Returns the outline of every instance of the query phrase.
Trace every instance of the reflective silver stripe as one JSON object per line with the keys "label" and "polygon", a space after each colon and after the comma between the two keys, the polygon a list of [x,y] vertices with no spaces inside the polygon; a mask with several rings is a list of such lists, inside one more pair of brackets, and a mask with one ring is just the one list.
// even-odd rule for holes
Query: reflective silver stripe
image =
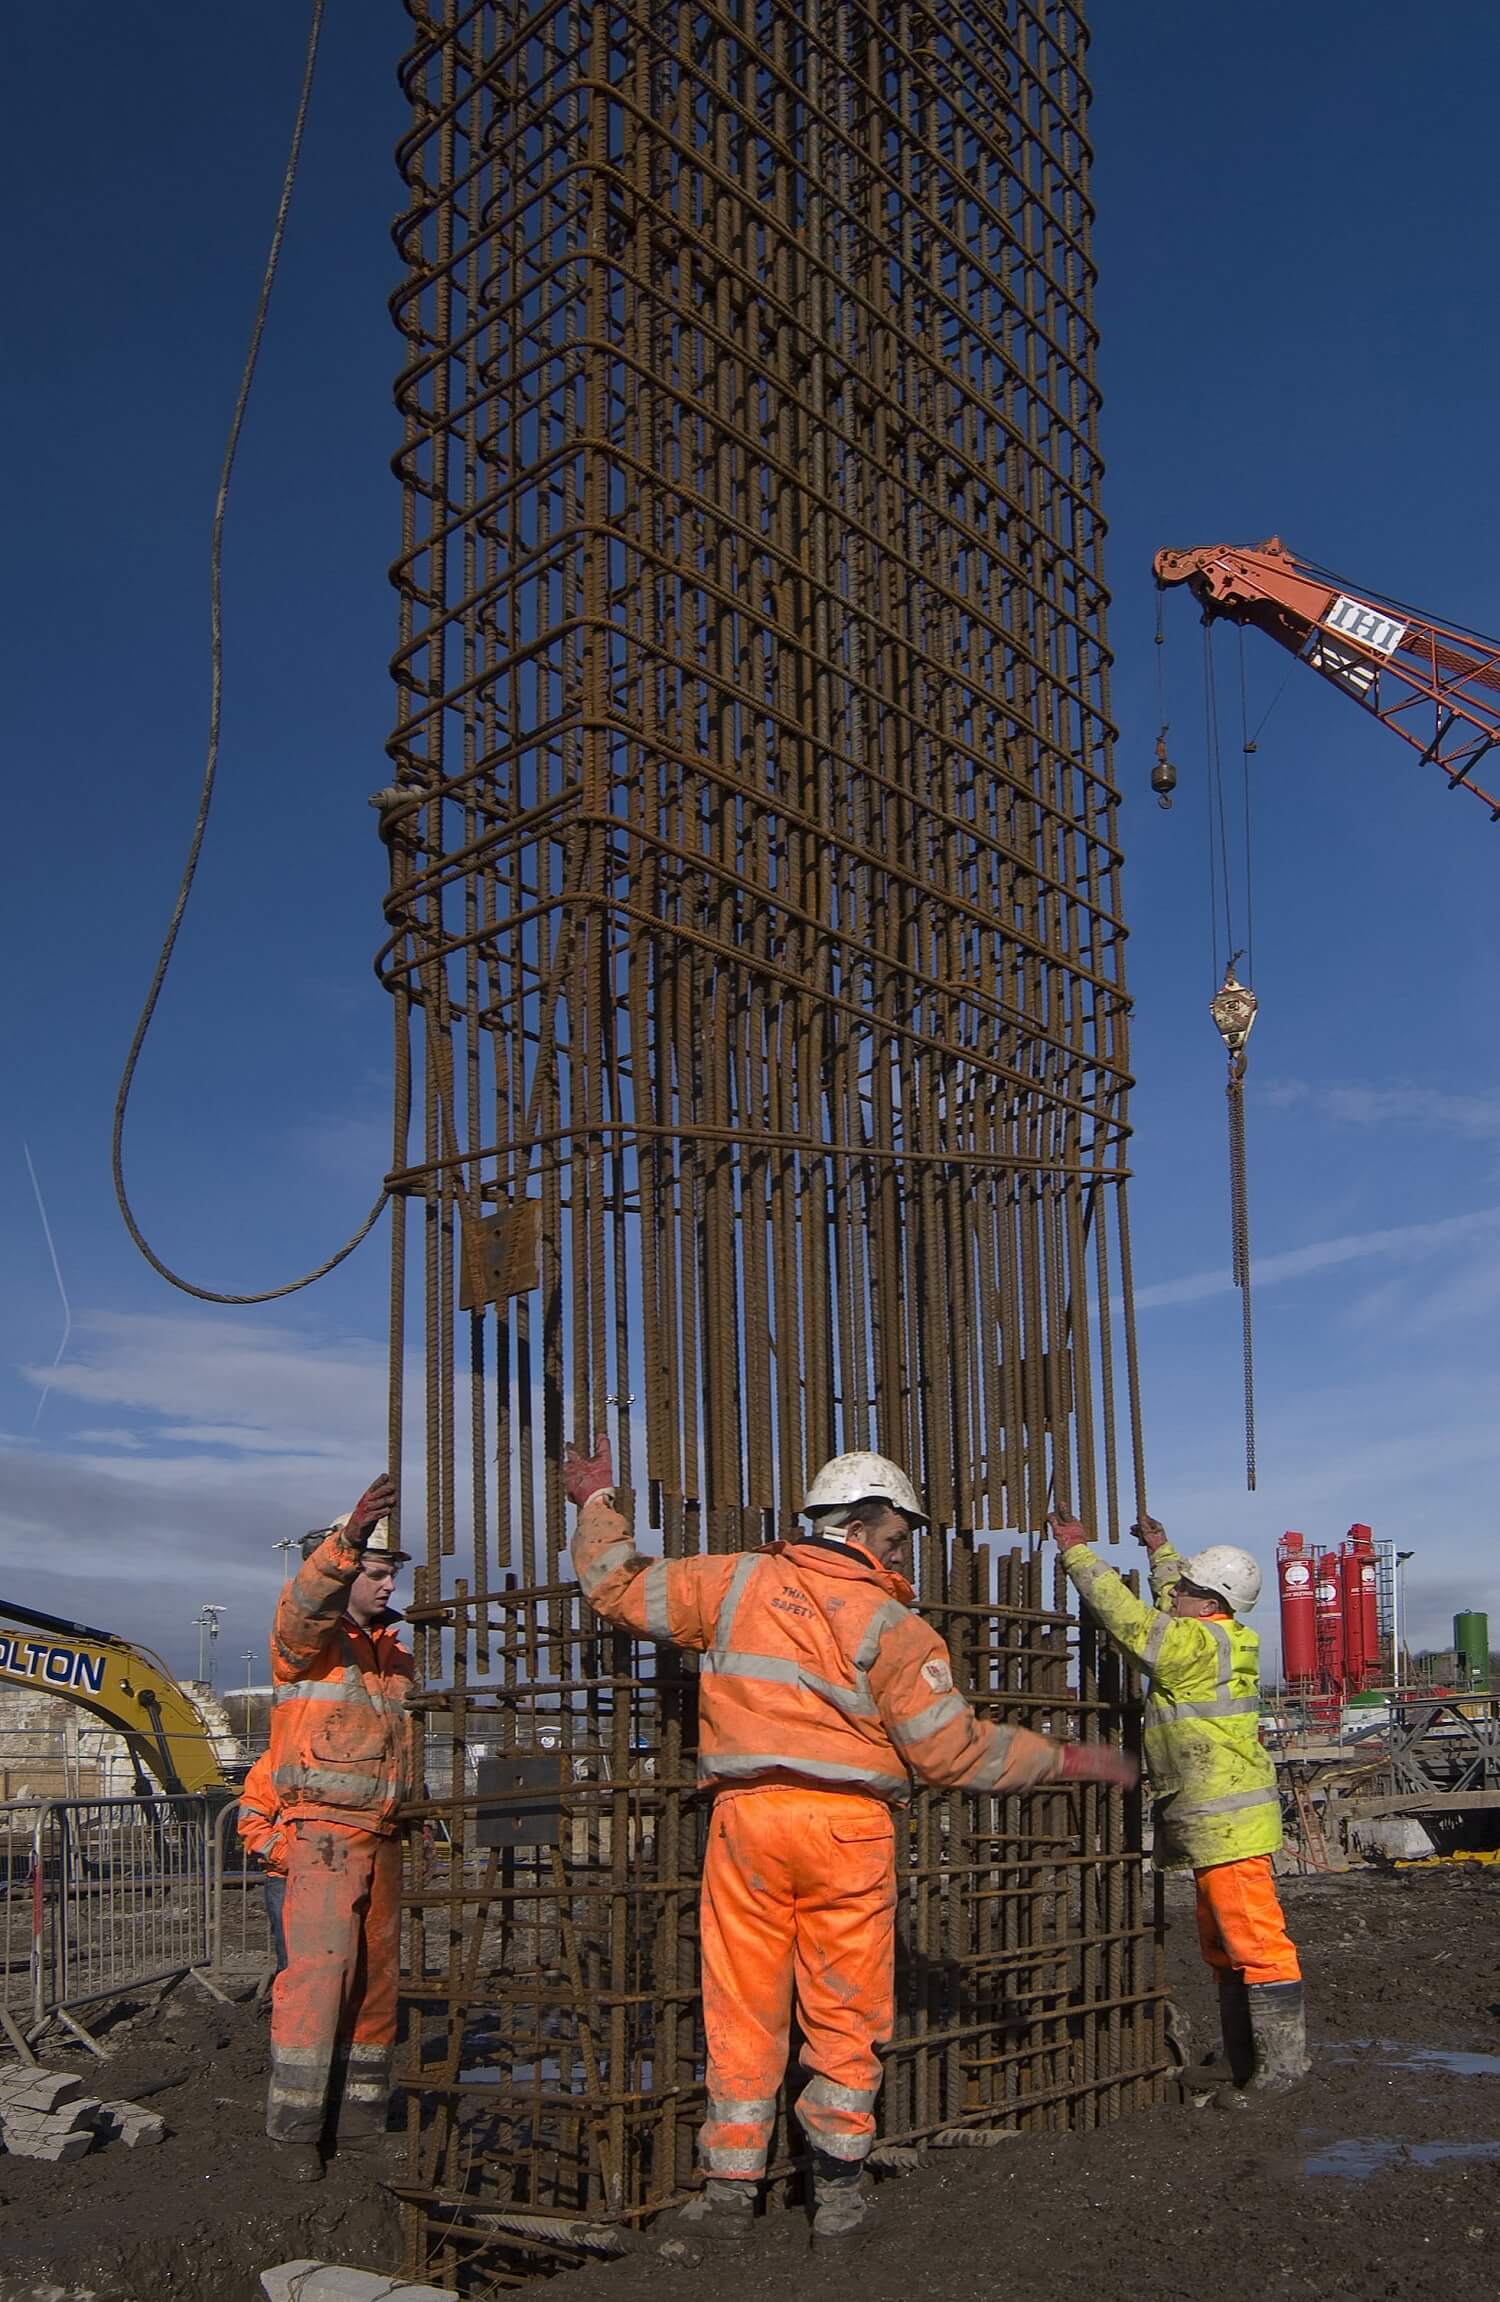
{"label": "reflective silver stripe", "polygon": [[1159,1615],[1149,1634],[1142,1651],[1141,1668],[1146,1673],[1153,1671],[1158,1661],[1165,1638],[1174,1618],[1164,1613]]}
{"label": "reflective silver stripe", "polygon": [[994,1740],[989,1751],[979,1763],[965,1787],[971,1790],[987,1790],[997,1786],[1010,1761],[1013,1730],[995,1722],[994,1729]]}
{"label": "reflective silver stripe", "polygon": [[755,1553],[748,1553],[738,1561],[721,1604],[715,1627],[714,1646],[720,1650],[728,1649],[734,1620],[748,1579],[758,1563]]}
{"label": "reflective silver stripe", "polygon": [[879,2085],[868,2088],[855,2088],[816,2074],[803,2091],[799,2102],[842,2111],[861,2113],[873,2110],[879,2091]]}
{"label": "reflective silver stripe", "polygon": [[666,1559],[653,1562],[646,1572],[643,1584],[643,1609],[645,1634],[656,1642],[669,1643],[671,1639],[668,1594],[668,1569]]}
{"label": "reflective silver stripe", "polygon": [[326,1701],[330,1702],[359,1701],[370,1702],[369,1690],[361,1683],[356,1687],[350,1687],[344,1679],[308,1680],[278,1686],[273,1692],[273,1703],[279,1703],[297,1700]]}
{"label": "reflective silver stripe", "polygon": [[383,1786],[392,1780],[374,1759],[368,1771],[357,1772],[336,1769],[317,1760],[308,1760],[299,1769],[303,1794],[321,1804],[351,1806],[361,1810],[389,1803],[398,1796],[393,1781],[388,1792]]}
{"label": "reflective silver stripe", "polygon": [[700,1754],[697,1771],[699,1782],[734,1781],[757,1778],[787,1778],[818,1784],[830,1783],[842,1788],[867,1789],[879,1799],[904,1798],[909,1785],[906,1775],[878,1774],[858,1767],[806,1757],[775,1754],[717,1754]]}
{"label": "reflective silver stripe", "polygon": [[923,1741],[950,1720],[963,1715],[970,1708],[964,1696],[954,1690],[943,1694],[912,1717],[904,1721],[891,1723],[887,1729],[894,1743],[904,1747]]}
{"label": "reflective silver stripe", "polygon": [[1213,1698],[1198,1702],[1172,1702],[1166,1697],[1155,1697],[1146,1705],[1148,1720],[1165,1725],[1184,1719],[1216,1719],[1259,1714],[1260,1706],[1258,1697],[1226,1697]]}
{"label": "reflective silver stripe", "polygon": [[873,1718],[879,1714],[866,1688],[845,1688],[803,1668],[793,1658],[714,1649],[704,1653],[700,1666],[702,1673],[801,1686],[821,1697],[848,1716]]}
{"label": "reflective silver stripe", "polygon": [[904,1619],[911,1610],[898,1600],[886,1599],[872,1614],[853,1659],[856,1672],[863,1672],[874,1661],[885,1632],[894,1624]]}
{"label": "reflective silver stripe", "polygon": [[327,2083],[312,2089],[291,2086],[281,2081],[273,2074],[269,2090],[269,2099],[274,2104],[321,2111],[327,2099]]}
{"label": "reflective silver stripe", "polygon": [[791,1658],[759,1655],[752,1653],[713,1649],[704,1653],[699,1667],[704,1674],[734,1676],[790,1684],[798,1684],[801,1676],[799,1666]]}
{"label": "reflective silver stripe", "polygon": [[1071,1554],[1066,1562],[1070,1578],[1081,1594],[1086,1594],[1101,1575],[1112,1572],[1104,1562],[1091,1558],[1080,1560],[1076,1566],[1072,1563]]}
{"label": "reflective silver stripe", "polygon": [[389,2065],[393,2052],[393,2046],[352,2043],[340,2050],[349,2064],[366,2064],[382,2067]]}
{"label": "reflective silver stripe", "polygon": [[1245,1810],[1261,1805],[1280,1806],[1279,1794],[1273,1786],[1260,1790],[1232,1794],[1212,1800],[1185,1802],[1181,1792],[1171,1801],[1171,1820],[1174,1825],[1183,1820]]}
{"label": "reflective silver stripe", "polygon": [[303,2068],[330,2068],[332,2060],[332,2047],[299,2048],[274,2044],[271,2049],[271,2061],[273,2074],[284,2066]]}
{"label": "reflective silver stripe", "polygon": [[342,2095],[343,2102],[384,2102],[387,2098],[389,2090],[387,2083],[375,2078],[357,2079],[350,2078],[344,2085]]}
{"label": "reflective silver stripe", "polygon": [[712,2175],[758,2175],[764,2171],[767,2153],[766,2147],[725,2147],[717,2145],[704,2145],[700,2140],[700,2151],[704,2165]]}
{"label": "reflective silver stripe", "polygon": [[1233,1650],[1229,1635],[1222,1624],[1206,1619],[1204,1625],[1214,1639],[1219,1651],[1219,1666],[1215,1685],[1226,1686],[1231,1682],[1233,1673]]}
{"label": "reflective silver stripe", "polygon": [[775,2097],[738,2099],[709,2096],[706,2104],[707,2122],[713,2124],[740,2125],[768,2123],[774,2119],[776,2104]]}
{"label": "reflective silver stripe", "polygon": [[870,2128],[861,2133],[824,2125],[815,2108],[809,2111],[804,2108],[805,2097],[795,2105],[795,2115],[804,2129],[816,2142],[818,2148],[827,2154],[844,2160],[859,2161],[868,2156],[874,2141],[873,2120]]}
{"label": "reflective silver stripe", "polygon": [[621,1537],[607,1546],[603,1551],[578,1567],[578,1579],[585,1596],[590,1596],[615,1569],[633,1554],[634,1546],[629,1537]]}

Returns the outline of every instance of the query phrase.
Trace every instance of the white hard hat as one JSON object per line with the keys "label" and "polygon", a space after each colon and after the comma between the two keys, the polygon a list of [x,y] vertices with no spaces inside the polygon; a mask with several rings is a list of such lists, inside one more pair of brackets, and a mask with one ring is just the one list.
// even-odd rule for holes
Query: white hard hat
{"label": "white hard hat", "polygon": [[1247,1551],[1228,1545],[1211,1545],[1186,1557],[1183,1562],[1183,1578],[1196,1588],[1224,1598],[1234,1614],[1247,1611],[1256,1605],[1262,1586],[1261,1568]]}
{"label": "white hard hat", "polygon": [[856,1451],[839,1455],[820,1466],[801,1505],[803,1513],[820,1513],[867,1500],[883,1500],[918,1523],[926,1521],[922,1501],[906,1473],[893,1460],[871,1452]]}
{"label": "white hard hat", "polygon": [[[407,1563],[409,1555],[395,1546],[390,1517],[384,1516],[375,1523],[362,1548],[362,1556],[374,1562],[400,1564]],[[345,1513],[335,1520],[328,1531],[332,1533],[343,1531],[350,1514]]]}

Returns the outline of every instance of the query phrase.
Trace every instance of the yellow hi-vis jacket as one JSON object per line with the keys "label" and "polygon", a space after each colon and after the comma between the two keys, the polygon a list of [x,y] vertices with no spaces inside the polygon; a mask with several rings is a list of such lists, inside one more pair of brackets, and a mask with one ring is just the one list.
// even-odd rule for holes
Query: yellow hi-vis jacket
{"label": "yellow hi-vis jacket", "polygon": [[[1154,1799],[1154,1859],[1159,1866],[1205,1868],[1275,1852],[1282,1844],[1281,1812],[1273,1762],[1259,1741],[1259,1643],[1257,1635],[1230,1617],[1180,1618],[1144,1602],[1085,1545],[1073,1545],[1062,1556],[1070,1580],[1118,1646],[1137,1663],[1150,1683],[1144,1711],[1144,1760]],[[1154,1599],[1166,1601],[1183,1573],[1183,1560],[1167,1542],[1152,1555],[1150,1574]]]}

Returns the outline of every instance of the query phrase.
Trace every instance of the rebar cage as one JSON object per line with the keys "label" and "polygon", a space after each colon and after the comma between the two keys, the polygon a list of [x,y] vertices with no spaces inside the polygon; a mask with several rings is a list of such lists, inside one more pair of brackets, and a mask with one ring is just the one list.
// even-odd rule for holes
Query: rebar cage
{"label": "rebar cage", "polygon": [[[558,1463],[563,1437],[608,1431],[642,1548],[723,1550],[790,1532],[809,1470],[840,1447],[879,1446],[912,1469],[933,1515],[917,1553],[920,1595],[986,1715],[1111,1734],[1122,1691],[1035,1545],[1051,1495],[1118,1535],[1115,1423],[1128,1426],[1142,1496],[1123,1185],[1128,1030],[1103,623],[1081,10],[1060,0],[861,5],[852,0],[412,1],[397,322],[406,342],[396,777],[380,813],[392,869],[383,970],[397,1009],[392,1451],[403,1441],[402,1369],[421,1362],[429,1526],[416,1603],[425,1784],[412,1854],[405,2043],[410,2267],[470,2285],[505,2283],[651,2211],[685,2187],[702,2096],[694,1914],[703,1815],[693,1789],[693,1670],[600,1628],[571,1581]],[[1163,2061],[1158,1940],[1123,1802],[1091,1790],[996,1801],[918,1792],[904,1840],[899,2029],[886,2060],[884,2147],[1007,2125],[1086,2125],[1154,2097]],[[412,1223],[421,1228],[421,1309],[407,1294]]]}

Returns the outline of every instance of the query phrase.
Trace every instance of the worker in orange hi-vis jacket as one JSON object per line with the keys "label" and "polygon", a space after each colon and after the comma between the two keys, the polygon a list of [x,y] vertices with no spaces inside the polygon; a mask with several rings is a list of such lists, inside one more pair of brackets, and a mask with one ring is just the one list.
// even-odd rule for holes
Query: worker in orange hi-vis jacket
{"label": "worker in orange hi-vis jacket", "polygon": [[879,1454],[844,1453],[819,1470],[802,1507],[814,1524],[808,1537],[747,1553],[664,1560],[639,1553],[613,1498],[611,1449],[601,1438],[591,1459],[564,1449],[562,1483],[579,1510],[572,1557],[587,1602],[609,1623],[701,1654],[698,1776],[715,1794],[700,1898],[708,2105],[699,2148],[707,2182],[681,2217],[701,2237],[735,2240],[749,2231],[785,2068],[794,1991],[810,2075],[795,2110],[813,2151],[816,2244],[862,2236],[872,2211],[860,2174],[873,2142],[881,2060],[894,2020],[895,1807],[909,1799],[911,1775],[938,1786],[1001,1794],[1070,1779],[1132,1784],[1139,1769],[1124,1753],[982,1721],[955,1687],[946,1645],[918,1614],[903,1570],[923,1505],[903,1470]]}
{"label": "worker in orange hi-vis jacket", "polygon": [[274,1696],[270,1749],[273,1783],[289,1838],[284,1920],[287,1961],[273,1988],[267,2129],[286,2173],[308,2182],[323,2177],[322,2142],[329,2127],[339,2152],[375,2148],[385,2132],[397,1999],[401,1862],[397,1814],[411,1787],[410,1724],[406,1707],[414,1660],[398,1634],[391,1596],[404,1554],[393,1546],[394,1483],[382,1473],[345,1519],[331,1529],[280,1594],[271,1643]]}
{"label": "worker in orange hi-vis jacket", "polygon": [[261,1864],[264,1871],[264,1892],[266,1912],[276,1958],[276,1973],[280,1973],[286,1963],[283,1917],[290,1833],[284,1822],[272,1772],[270,1750],[259,1755],[249,1769],[238,1794],[237,1831],[246,1852]]}

